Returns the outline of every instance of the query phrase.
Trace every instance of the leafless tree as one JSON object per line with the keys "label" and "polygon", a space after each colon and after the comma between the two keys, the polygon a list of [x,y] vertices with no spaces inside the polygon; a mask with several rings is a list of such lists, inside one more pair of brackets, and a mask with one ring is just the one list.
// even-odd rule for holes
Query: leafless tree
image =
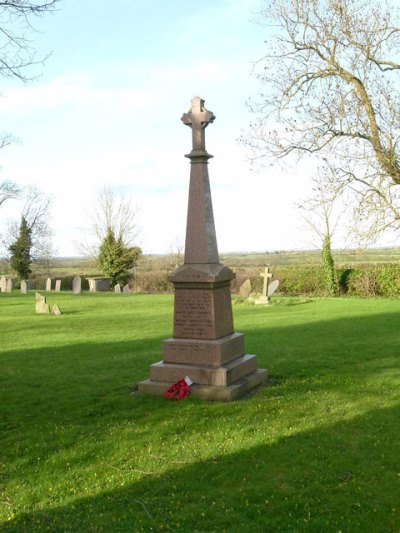
{"label": "leafless tree", "polygon": [[78,251],[86,256],[95,258],[98,256],[99,248],[107,234],[108,230],[112,231],[116,240],[121,240],[125,247],[131,247],[135,245],[139,233],[136,221],[138,210],[132,203],[131,199],[116,195],[110,188],[104,187],[98,195],[94,204],[88,212],[88,220],[87,227],[82,229],[83,238],[77,244]]}
{"label": "leafless tree", "polygon": [[33,186],[27,186],[23,191],[23,203],[20,217],[16,220],[9,221],[7,235],[3,240],[3,244],[6,249],[18,238],[20,222],[22,217],[26,220],[28,228],[31,232],[32,247],[31,251],[31,255],[34,262],[48,262],[52,252],[52,238],[53,234],[50,223],[50,215],[49,211],[52,201],[52,197]]}
{"label": "leafless tree", "polygon": [[[21,191],[20,187],[13,182],[8,180],[4,180],[3,182],[0,182],[0,207],[8,200],[16,199],[20,197]],[[6,235],[0,234],[0,255],[6,255],[6,251],[8,247],[8,242],[7,237],[8,233],[7,231]],[[0,148],[1,146],[1,140],[0,142]],[[1,269],[4,270],[4,268]]]}
{"label": "leafless tree", "polygon": [[[23,82],[27,82],[35,77],[31,68],[44,62],[45,58],[38,58],[29,35],[35,30],[32,24],[33,19],[54,10],[60,0],[2,0],[0,4],[0,77],[7,78],[15,78]],[[0,206],[8,200],[17,198],[22,190],[14,183],[6,180],[0,183]],[[8,145],[12,140],[12,136],[8,134],[2,134],[0,138],[0,149]],[[12,222],[5,240],[7,241],[12,236],[13,228]],[[32,218],[37,220],[37,226],[42,217],[37,212]],[[34,204],[30,204],[30,209],[34,211],[34,206],[38,207],[37,203],[31,198]]]}
{"label": "leafless tree", "polygon": [[34,17],[39,17],[46,13],[54,10],[59,0],[50,0],[46,1],[34,0],[5,0],[0,2],[0,76],[5,77],[17,78],[24,82],[30,80],[33,76],[29,74],[31,67],[43,62],[45,58],[37,58],[36,52],[28,35],[33,30],[32,21]]}
{"label": "leafless tree", "polygon": [[333,171],[333,169],[324,167],[320,167],[317,171],[317,173],[313,180],[312,196],[299,201],[298,206],[303,212],[303,218],[312,234],[317,237],[317,246],[320,247],[327,235],[331,240],[345,211],[342,205],[340,205],[342,191],[335,188],[326,187],[327,174]]}
{"label": "leafless tree", "polygon": [[257,117],[246,140],[255,151],[253,157],[281,159],[291,155],[325,157],[335,169],[334,180],[338,188],[346,186],[356,194],[355,216],[360,216],[371,239],[389,228],[400,229],[400,158],[399,154],[400,126],[399,54],[400,50],[399,12],[393,2],[366,0],[269,0],[261,18],[271,23],[276,32],[267,43],[267,53],[256,67],[259,79],[266,88],[259,101],[251,106]]}
{"label": "leafless tree", "polygon": [[[47,57],[38,57],[29,35],[36,30],[32,24],[33,18],[42,16],[44,13],[54,11],[59,0],[4,0],[0,2],[0,77],[5,78],[15,78],[23,82],[28,82],[36,77],[33,68],[39,64],[43,64]],[[0,149],[11,143],[12,135],[4,133],[0,139]]]}
{"label": "leafless tree", "polygon": [[321,258],[327,292],[332,295],[338,294],[338,285],[332,247],[332,242],[333,236],[346,209],[347,201],[343,202],[343,196],[346,194],[344,189],[336,186],[332,187],[327,186],[330,180],[334,179],[335,171],[326,161],[325,164],[317,169],[317,173],[313,179],[313,195],[298,204],[303,211],[304,215],[304,220],[314,236],[318,237],[318,246],[321,250]]}
{"label": "leafless tree", "polygon": [[184,256],[184,244],[181,238],[176,236],[171,243],[169,249],[168,259],[169,259],[170,268],[177,268],[183,264]]}
{"label": "leafless tree", "polygon": [[21,192],[21,190],[15,183],[8,180],[4,180],[6,181],[0,182],[0,206],[5,202],[8,200],[18,198]]}

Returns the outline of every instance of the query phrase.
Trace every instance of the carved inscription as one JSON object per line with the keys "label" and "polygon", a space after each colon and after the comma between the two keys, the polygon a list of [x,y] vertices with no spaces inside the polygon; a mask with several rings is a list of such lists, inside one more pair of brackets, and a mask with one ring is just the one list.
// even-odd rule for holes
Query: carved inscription
{"label": "carved inscription", "polygon": [[215,338],[215,331],[213,301],[213,295],[211,290],[181,289],[177,289],[175,293],[174,336],[178,338],[211,339]]}
{"label": "carved inscription", "polygon": [[169,346],[169,351],[173,351],[174,355],[183,356],[189,354],[194,356],[205,355],[209,353],[214,347],[206,344],[182,343],[174,343]]}

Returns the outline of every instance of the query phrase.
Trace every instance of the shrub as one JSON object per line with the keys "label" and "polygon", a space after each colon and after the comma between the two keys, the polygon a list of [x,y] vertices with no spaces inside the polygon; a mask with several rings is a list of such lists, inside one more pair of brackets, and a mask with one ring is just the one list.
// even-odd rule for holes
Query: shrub
{"label": "shrub", "polygon": [[[386,264],[384,265],[362,265],[355,268],[350,267],[336,269],[340,293],[353,296],[368,297],[380,296],[385,297],[400,297],[400,264]],[[328,296],[325,274],[322,266],[306,266],[304,267],[276,267],[273,271],[274,277],[271,279],[280,279],[280,284],[277,292],[290,296],[304,295],[311,296]],[[246,279],[250,279],[253,292],[262,293],[262,280],[260,276],[261,270],[252,269],[248,271],[242,271],[236,273],[236,278],[232,283],[232,293],[237,294],[241,285]]]}
{"label": "shrub", "polygon": [[318,266],[309,266],[305,267],[287,267],[279,269],[275,274],[275,277],[280,280],[279,292],[290,295],[298,295],[319,296],[326,295],[326,282],[323,268]]}
{"label": "shrub", "polygon": [[378,270],[377,281],[378,279],[380,294],[383,296],[400,296],[400,266],[395,264],[390,264],[382,267]]}
{"label": "shrub", "polygon": [[375,296],[379,294],[379,286],[377,282],[375,273],[372,269],[368,268],[369,269],[353,269],[348,278],[347,288],[347,292],[349,295],[353,295],[365,297],[370,296]]}
{"label": "shrub", "polygon": [[152,271],[148,272],[141,272],[136,274],[133,280],[128,283],[134,292],[148,292],[152,293],[157,292],[172,292],[173,286],[168,280],[168,272],[164,271]]}
{"label": "shrub", "polygon": [[387,297],[400,296],[400,266],[396,264],[388,264],[386,265],[370,265],[355,269],[347,269],[340,275],[341,283],[341,287],[343,291],[351,295],[355,295],[364,297],[375,296],[383,296]]}
{"label": "shrub", "polygon": [[[361,265],[354,269],[351,265],[336,270],[340,293],[353,296],[368,297],[380,296],[385,297],[400,297],[400,264],[393,263],[382,265]],[[280,283],[277,293],[292,296],[324,296],[328,295],[324,273],[322,266],[289,267],[274,267],[272,280],[279,279]],[[133,292],[148,292],[152,293],[173,291],[173,284],[167,280],[169,272],[164,270],[140,272],[128,282]],[[261,276],[262,268],[256,269],[252,268],[248,270],[240,269],[236,272],[236,277],[231,283],[231,290],[232,294],[238,294],[240,287],[245,280],[249,279],[252,287],[252,292],[262,294],[263,280]],[[55,279],[61,279],[61,290],[70,291],[72,287],[73,276],[52,276],[54,289]],[[47,276],[40,275],[31,278],[33,290],[44,290],[46,283]],[[86,276],[82,276],[82,290],[89,290],[88,282]]]}

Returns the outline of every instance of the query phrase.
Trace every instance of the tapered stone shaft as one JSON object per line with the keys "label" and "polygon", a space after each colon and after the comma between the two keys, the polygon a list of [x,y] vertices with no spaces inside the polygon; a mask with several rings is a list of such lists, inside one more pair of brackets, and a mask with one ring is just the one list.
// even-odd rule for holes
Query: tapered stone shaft
{"label": "tapered stone shaft", "polygon": [[163,360],[150,366],[150,379],[140,383],[138,389],[142,394],[163,394],[171,384],[188,375],[192,382],[191,394],[203,399],[229,401],[240,397],[266,381],[268,375],[266,370],[257,368],[256,356],[244,354],[244,335],[234,332],[230,288],[230,282],[236,276],[231,270],[220,263],[218,252],[208,171],[208,161],[212,156],[206,152],[204,128],[215,119],[214,114],[204,108],[204,101],[198,97],[193,97],[190,112],[184,113],[181,120],[192,129],[192,151],[187,156],[191,163],[184,264],[173,272],[169,277],[174,286],[175,293],[173,337],[164,341]]}

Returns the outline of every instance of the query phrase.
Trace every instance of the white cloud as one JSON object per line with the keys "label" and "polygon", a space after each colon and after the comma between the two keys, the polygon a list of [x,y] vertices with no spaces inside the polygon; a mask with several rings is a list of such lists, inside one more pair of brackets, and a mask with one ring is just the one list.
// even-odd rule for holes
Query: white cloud
{"label": "white cloud", "polygon": [[112,108],[123,112],[133,112],[151,106],[156,98],[155,94],[147,89],[134,90],[130,89],[110,89],[92,85],[88,77],[74,76],[63,76],[40,86],[17,88],[8,92],[7,96],[0,100],[0,113],[6,114],[11,113],[25,116],[30,113],[37,113],[47,110],[66,107],[93,108],[104,110]]}

